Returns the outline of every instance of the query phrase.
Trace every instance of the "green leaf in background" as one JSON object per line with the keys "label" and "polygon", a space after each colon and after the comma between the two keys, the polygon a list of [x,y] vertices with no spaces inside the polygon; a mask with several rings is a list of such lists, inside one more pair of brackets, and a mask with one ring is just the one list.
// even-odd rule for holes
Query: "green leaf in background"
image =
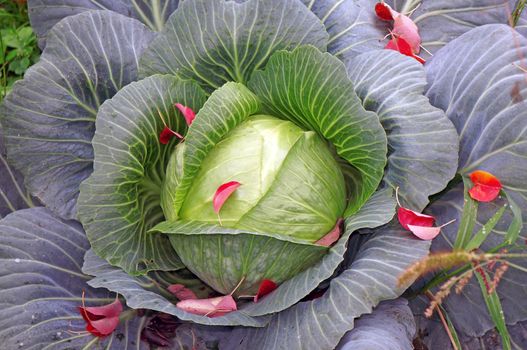
{"label": "green leaf in background", "polygon": [[182,133],[186,130],[185,120],[173,105],[179,103],[198,111],[205,101],[206,95],[197,84],[187,81],[182,81],[175,77],[157,75],[129,85],[122,89],[102,106],[98,114],[93,142],[95,153],[94,172],[81,186],[81,193],[79,201],[79,216],[95,253],[132,274],[141,274],[151,270],[175,270],[182,266],[166,237],[159,235],[147,235],[146,231],[164,219],[160,204],[162,187],[169,157],[174,148],[173,142],[166,145],[160,144],[159,135],[167,123],[172,130]]}
{"label": "green leaf in background", "polygon": [[28,190],[54,212],[67,219],[76,219],[76,205],[80,183],[92,172],[93,150],[91,140],[93,136],[97,111],[101,104],[130,82],[136,80],[138,56],[152,38],[152,33],[140,22],[111,12],[93,11],[70,17],[59,23],[49,34],[48,45],[39,62],[27,71],[24,79],[15,85],[12,92],[0,107],[0,120],[4,130],[8,159],[24,176]]}
{"label": "green leaf in background", "polygon": [[311,44],[323,50],[326,50],[327,34],[321,22],[297,0],[250,0],[242,2],[219,0],[195,0],[183,2],[170,18],[165,28],[149,47],[141,58],[140,69],[142,77],[158,73],[167,73],[176,74],[184,78],[197,80],[208,91],[218,88],[228,81],[247,83],[253,71],[263,67],[272,53],[281,49],[292,49],[302,44]]}
{"label": "green leaf in background", "polygon": [[313,130],[326,139],[335,147],[337,154],[351,165],[347,167],[348,183],[350,190],[349,204],[345,214],[347,216],[358,210],[368,199],[377,188],[382,178],[386,162],[387,144],[386,135],[377,115],[364,109],[360,100],[354,91],[352,82],[348,79],[344,65],[338,59],[311,46],[302,46],[290,52],[280,51],[272,56],[265,70],[256,72],[248,85],[262,101],[264,112],[292,121],[307,130]]}

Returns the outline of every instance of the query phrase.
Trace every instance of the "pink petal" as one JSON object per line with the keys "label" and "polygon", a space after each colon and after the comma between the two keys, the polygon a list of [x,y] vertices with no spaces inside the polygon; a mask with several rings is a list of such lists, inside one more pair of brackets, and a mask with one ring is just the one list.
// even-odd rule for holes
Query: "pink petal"
{"label": "pink petal", "polygon": [[112,333],[116,329],[120,322],[119,317],[108,317],[98,320],[89,322],[87,328],[90,333],[99,337],[108,335]]}
{"label": "pink petal", "polygon": [[177,103],[176,102],[175,107],[179,109],[179,110],[183,115],[185,119],[188,126],[190,126],[195,118],[195,112],[190,108],[179,103]]}
{"label": "pink petal", "polygon": [[343,219],[339,218],[341,219],[338,219],[336,224],[334,228],[328,233],[320,239],[314,243],[318,245],[329,247],[339,239],[341,234],[341,224],[342,226]]}
{"label": "pink petal", "polygon": [[412,225],[408,225],[408,228],[414,235],[423,240],[431,240],[435,238],[440,232],[442,227],[428,227]]}
{"label": "pink petal", "polygon": [[411,48],[413,53],[418,54],[420,50],[421,39],[419,34],[417,25],[412,21],[409,17],[402,14],[398,14],[397,16],[394,16],[394,23],[393,34],[398,37],[403,39],[409,44]]}
{"label": "pink petal", "polygon": [[258,289],[257,293],[254,297],[253,301],[256,303],[259,299],[275,290],[278,286],[276,283],[271,280],[267,279],[264,279],[261,283]]}
{"label": "pink petal", "polygon": [[160,143],[164,144],[168,144],[169,142],[174,136],[180,139],[183,139],[183,136],[176,132],[172,130],[167,126],[165,126],[165,127],[162,131],[159,136],[159,139]]}
{"label": "pink petal", "polygon": [[402,227],[406,229],[406,230],[410,230],[409,226],[412,225],[414,226],[429,227],[433,226],[435,222],[435,218],[432,216],[419,213],[403,207],[399,207],[397,212],[398,220]]}
{"label": "pink petal", "polygon": [[196,299],[198,299],[194,292],[188,288],[181,284],[174,284],[167,287],[168,291],[175,295],[179,300]]}
{"label": "pink petal", "polygon": [[95,307],[85,307],[81,308],[83,309],[91,315],[109,317],[119,317],[119,316],[123,309],[121,302],[117,299],[115,301],[109,304],[101,306]]}
{"label": "pink petal", "polygon": [[236,181],[230,181],[232,182],[225,183],[219,186],[213,198],[213,207],[216,214],[218,214],[224,204],[230,196],[241,184]]}
{"label": "pink petal", "polygon": [[415,59],[423,65],[426,61],[422,58],[414,54],[414,53],[410,45],[407,41],[402,38],[394,36],[387,44],[384,49],[388,49],[397,51],[404,55],[411,57]]}
{"label": "pink petal", "polygon": [[177,303],[175,306],[187,312],[199,315],[214,317],[222,316],[230,312],[237,310],[237,306],[236,303],[231,295],[217,297],[204,299],[191,299],[183,300]]}

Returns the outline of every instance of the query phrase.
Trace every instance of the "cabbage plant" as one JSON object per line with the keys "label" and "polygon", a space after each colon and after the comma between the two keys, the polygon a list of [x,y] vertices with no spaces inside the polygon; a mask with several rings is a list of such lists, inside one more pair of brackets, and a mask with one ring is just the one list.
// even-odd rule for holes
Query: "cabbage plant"
{"label": "cabbage plant", "polygon": [[[430,243],[403,229],[395,217],[397,189],[400,206],[433,214],[439,226],[461,216],[463,193],[459,178],[479,169],[495,173],[523,212],[526,207],[525,79],[521,61],[527,47],[521,18],[516,30],[506,25],[508,1],[496,6],[488,0],[470,5],[447,1],[387,3],[403,14],[416,8],[412,16],[421,33],[422,45],[434,54],[425,64],[384,47],[389,24],[376,16],[374,0],[203,0],[131,1],[29,0],[31,21],[43,50],[42,57],[13,88],[1,107],[1,144],[0,213],[0,298],[2,306],[0,334],[8,349],[124,348],[317,349],[410,349],[417,328],[406,298],[399,298],[413,281],[400,285],[396,279],[407,267],[430,252]],[[473,341],[494,327],[480,312],[470,312],[470,322],[464,322],[474,294],[465,293],[452,300],[460,311],[451,321],[464,330],[465,342]],[[510,325],[527,319],[524,309],[511,306],[519,301],[513,295],[504,302]],[[201,312],[182,306],[182,291],[208,303],[213,312]],[[445,249],[460,225],[458,220],[433,242],[432,249]],[[525,276],[516,276],[513,294],[525,288]],[[494,207],[481,205],[482,223]],[[434,323],[417,325],[433,333]],[[274,285],[265,294],[260,291],[265,283]],[[420,312],[421,306],[412,301],[413,312]],[[499,241],[499,232],[488,239]]]}

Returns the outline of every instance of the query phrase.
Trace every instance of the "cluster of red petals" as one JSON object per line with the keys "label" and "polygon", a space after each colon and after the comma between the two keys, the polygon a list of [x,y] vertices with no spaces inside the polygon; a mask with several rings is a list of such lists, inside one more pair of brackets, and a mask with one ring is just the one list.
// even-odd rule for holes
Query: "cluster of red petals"
{"label": "cluster of red petals", "polygon": [[213,207],[216,214],[218,214],[224,204],[227,200],[232,194],[232,193],[242,184],[236,181],[230,181],[219,186],[214,195],[213,200]]}
{"label": "cluster of red petals", "polygon": [[327,247],[331,246],[334,243],[340,238],[341,234],[341,227],[343,222],[343,218],[339,218],[334,228],[328,233],[320,239],[314,243],[317,245],[319,245]]}
{"label": "cluster of red petals", "polygon": [[388,5],[382,1],[375,5],[375,11],[378,18],[385,21],[393,21],[393,29],[390,33],[392,37],[391,39],[385,47],[385,49],[389,49],[397,51],[406,56],[412,57],[424,65],[425,60],[418,56],[421,45],[421,39],[419,34],[417,25],[409,17],[394,10]]}
{"label": "cluster of red petals", "polygon": [[119,323],[119,317],[123,309],[121,302],[117,298],[113,303],[96,307],[87,307],[83,306],[79,308],[80,313],[87,325],[86,330],[95,336],[102,337],[109,335],[116,329]]}
{"label": "cluster of red petals", "polygon": [[499,193],[502,188],[502,185],[498,178],[497,178],[492,174],[488,172],[480,170],[478,170],[470,174],[470,178],[474,185],[468,192],[471,197],[475,200],[481,202],[488,202],[492,201],[498,197]]}
{"label": "cluster of red petals", "polygon": [[[159,135],[159,140],[161,144],[168,144],[173,137],[177,137],[179,139],[183,139],[182,135],[170,129],[166,124],[164,128]],[[183,105],[177,102],[174,106],[181,112],[188,126],[190,126],[195,118],[195,112],[189,107]]]}
{"label": "cluster of red petals", "polygon": [[258,289],[257,293],[254,297],[253,301],[256,303],[261,298],[267,295],[276,289],[278,286],[276,283],[271,280],[267,279],[264,279],[261,283]]}

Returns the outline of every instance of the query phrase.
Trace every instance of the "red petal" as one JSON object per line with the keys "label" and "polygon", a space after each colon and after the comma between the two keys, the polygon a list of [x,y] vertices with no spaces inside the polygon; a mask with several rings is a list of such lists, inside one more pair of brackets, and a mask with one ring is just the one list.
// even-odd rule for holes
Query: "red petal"
{"label": "red petal", "polygon": [[403,207],[399,207],[397,212],[398,220],[402,227],[408,230],[412,230],[408,227],[411,225],[416,226],[426,227],[430,227],[434,225],[435,219],[433,216],[431,216],[419,213]]}
{"label": "red petal", "polygon": [[426,61],[422,58],[418,56],[417,56],[413,53],[412,48],[408,42],[402,38],[398,37],[393,37],[387,44],[384,49],[388,49],[397,51],[404,55],[411,57],[415,59],[423,65]]}
{"label": "red petal", "polygon": [[236,181],[230,181],[232,182],[225,183],[219,186],[213,198],[213,207],[216,214],[218,214],[222,207],[226,201],[230,196],[241,184]]}
{"label": "red petal", "polygon": [[177,303],[175,306],[187,312],[199,315],[214,317],[222,316],[230,312],[238,310],[236,303],[231,295],[226,295],[228,296],[223,296],[205,299],[191,299],[183,300]]}
{"label": "red petal", "polygon": [[399,38],[405,40],[411,48],[413,54],[418,54],[420,50],[421,39],[419,34],[417,25],[407,16],[400,14],[394,16],[394,23],[393,34]]}
{"label": "red petal", "polygon": [[183,115],[185,119],[188,126],[190,126],[195,118],[195,112],[190,108],[179,103],[177,103],[176,102],[175,107],[179,109],[179,110]]}
{"label": "red petal", "polygon": [[423,240],[431,240],[437,236],[440,232],[441,231],[441,227],[428,227],[412,225],[408,225],[408,228],[414,235]]}
{"label": "red petal", "polygon": [[105,336],[111,334],[117,327],[119,323],[119,317],[123,309],[120,301],[116,299],[113,303],[97,307],[79,307],[80,314],[87,323],[86,330],[97,337]]}
{"label": "red petal", "polygon": [[385,3],[380,2],[375,5],[375,11],[377,16],[381,19],[387,21],[393,20],[392,10],[389,5],[385,4]]}
{"label": "red petal", "polygon": [[168,144],[169,142],[174,136],[180,139],[183,139],[183,136],[182,136],[178,133],[172,130],[167,126],[165,126],[165,127],[162,131],[159,136],[159,139],[160,143],[164,144]]}
{"label": "red petal", "polygon": [[91,316],[114,317],[119,317],[119,316],[123,309],[121,302],[117,298],[115,301],[109,304],[101,306],[95,307],[81,307],[81,309],[89,314],[91,319]]}
{"label": "red petal", "polygon": [[278,286],[276,283],[271,280],[267,279],[264,279],[261,283],[258,289],[258,291],[253,300],[254,300],[255,304],[259,299],[275,290]]}
{"label": "red petal", "polygon": [[468,192],[473,199],[482,202],[489,202],[497,198],[502,187],[502,185],[498,178],[492,174],[482,170],[478,170],[470,174],[470,178],[474,185]]}
{"label": "red petal", "polygon": [[181,284],[174,284],[169,286],[166,288],[180,300],[194,299],[198,299],[196,295],[193,291]]}
{"label": "red petal", "polygon": [[328,233],[320,239],[314,243],[317,245],[319,245],[329,247],[339,239],[341,234],[341,227],[343,220],[344,219],[338,219],[336,224],[334,228]]}

